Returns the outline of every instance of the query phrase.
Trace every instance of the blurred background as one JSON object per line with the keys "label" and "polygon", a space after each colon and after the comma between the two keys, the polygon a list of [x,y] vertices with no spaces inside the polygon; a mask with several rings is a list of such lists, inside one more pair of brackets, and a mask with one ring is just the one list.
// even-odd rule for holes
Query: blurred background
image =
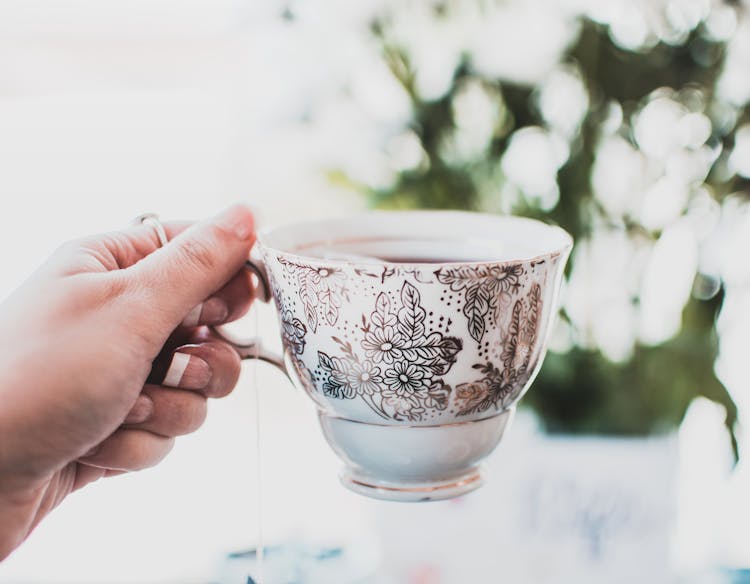
{"label": "blurred background", "polygon": [[[172,218],[199,218],[239,199],[255,206],[262,225],[352,213],[367,208],[454,208],[526,215],[557,223],[573,233],[577,244],[568,267],[561,312],[548,357],[509,435],[489,461],[487,486],[460,501],[414,506],[373,502],[347,492],[336,482],[337,462],[320,436],[311,404],[270,368],[247,365],[235,394],[213,405],[205,429],[181,440],[170,458],[156,470],[105,481],[71,496],[0,569],[0,582],[247,583],[261,522],[267,546],[266,582],[437,584],[515,582],[750,582],[750,439],[742,427],[750,412],[750,2],[710,0],[325,0],[252,2],[240,0],[0,0],[0,190],[1,298],[7,294],[64,239],[120,227],[145,210]],[[275,315],[261,308],[254,324],[271,343],[277,343]]]}

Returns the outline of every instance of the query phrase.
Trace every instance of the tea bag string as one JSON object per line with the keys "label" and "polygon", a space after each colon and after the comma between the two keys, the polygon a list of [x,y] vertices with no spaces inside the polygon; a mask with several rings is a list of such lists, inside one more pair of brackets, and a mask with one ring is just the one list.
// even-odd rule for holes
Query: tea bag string
{"label": "tea bag string", "polygon": [[[257,507],[256,511],[258,524],[257,533],[258,540],[256,548],[257,572],[257,584],[263,584],[264,542],[263,519],[263,500],[261,436],[260,391],[258,380],[258,366],[260,362],[259,356],[260,350],[260,343],[256,343],[254,359],[252,359],[252,371],[251,378],[255,395],[255,416],[256,438],[256,469]],[[257,311],[255,315],[254,332],[255,339],[259,338],[260,329]]]}

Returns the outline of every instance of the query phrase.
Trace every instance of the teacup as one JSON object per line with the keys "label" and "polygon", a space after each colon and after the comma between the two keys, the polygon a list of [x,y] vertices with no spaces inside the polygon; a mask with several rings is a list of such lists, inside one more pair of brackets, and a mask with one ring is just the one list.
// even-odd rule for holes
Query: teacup
{"label": "teacup", "polygon": [[499,443],[513,416],[515,405],[530,385],[541,365],[554,316],[564,267],[572,246],[572,239],[563,229],[525,218],[447,211],[370,212],[359,216],[282,226],[259,234],[256,260],[247,263],[260,279],[259,293],[266,301],[273,297],[279,316],[284,356],[270,354],[255,340],[235,345],[244,358],[259,358],[276,364],[314,401],[325,438],[345,464],[340,480],[351,490],[371,497],[399,501],[441,500],[468,492],[483,484],[480,463]]}

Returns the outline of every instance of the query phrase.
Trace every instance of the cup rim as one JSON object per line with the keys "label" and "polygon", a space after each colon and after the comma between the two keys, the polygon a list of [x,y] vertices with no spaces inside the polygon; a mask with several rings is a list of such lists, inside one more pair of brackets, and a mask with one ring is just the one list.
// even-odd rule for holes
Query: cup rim
{"label": "cup rim", "polygon": [[[493,214],[472,211],[450,210],[375,210],[348,215],[311,220],[299,221],[263,228],[258,233],[257,242],[264,251],[271,251],[302,263],[326,267],[385,266],[390,268],[425,269],[460,267],[504,266],[522,263],[533,263],[565,256],[570,252],[574,244],[572,236],[562,227],[536,219],[522,216]],[[554,232],[561,238],[561,243],[550,250],[542,253],[498,260],[463,260],[410,262],[406,261],[390,261],[386,259],[368,259],[320,258],[270,244],[268,239],[281,230],[293,230],[320,224],[361,220],[375,216],[390,217],[411,215],[416,219],[428,216],[445,218],[452,215],[457,218],[482,217],[515,223],[526,223],[535,227]],[[447,238],[434,238],[445,242]]]}

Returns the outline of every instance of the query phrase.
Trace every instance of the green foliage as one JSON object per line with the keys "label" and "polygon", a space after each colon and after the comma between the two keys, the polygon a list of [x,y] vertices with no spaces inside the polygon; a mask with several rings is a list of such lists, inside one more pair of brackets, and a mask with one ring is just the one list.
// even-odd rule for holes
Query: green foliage
{"label": "green foliage", "polygon": [[[612,363],[596,351],[575,349],[566,354],[550,353],[531,391],[525,396],[524,400],[542,416],[548,430],[555,432],[569,432],[638,435],[667,430],[679,424],[693,398],[702,395],[723,405],[726,410],[725,424],[731,431],[737,419],[737,409],[712,370],[716,352],[716,339],[712,331],[712,311],[719,312],[720,301],[715,299],[707,302],[691,301],[686,308],[682,332],[667,342],[657,347],[638,346],[630,360],[624,364]],[[736,439],[731,432],[733,450],[737,449]]]}
{"label": "green foliage", "polygon": [[[450,90],[437,100],[424,100],[415,88],[415,72],[407,51],[389,38],[388,17],[373,24],[372,33],[380,41],[384,60],[411,100],[413,116],[410,126],[424,151],[424,162],[417,167],[398,173],[392,185],[384,189],[364,189],[375,208],[443,208],[511,212],[557,223],[572,233],[577,243],[589,239],[598,225],[623,232],[630,238],[655,242],[661,233],[646,228],[630,215],[611,217],[594,196],[591,178],[603,125],[613,103],[621,107],[623,123],[619,133],[633,144],[631,117],[654,90],[665,87],[684,92],[696,91],[706,103],[703,109],[710,118],[715,99],[714,92],[726,47],[694,31],[681,45],[659,44],[645,52],[623,51],[612,42],[605,27],[583,18],[580,33],[562,60],[579,70],[591,102],[577,134],[570,141],[570,156],[557,175],[560,200],[550,208],[544,208],[532,198],[521,195],[507,201],[501,160],[515,131],[525,127],[546,125],[535,99],[538,88],[512,84],[483,76],[472,69],[470,59],[464,58],[455,70]],[[637,342],[631,356],[621,363],[608,360],[597,347],[575,341],[565,354],[550,352],[540,374],[524,402],[536,410],[550,431],[640,435],[669,430],[679,424],[693,398],[702,395],[726,407],[726,425],[731,433],[737,416],[735,404],[713,371],[717,347],[715,324],[722,298],[721,291],[710,300],[691,298],[684,307],[682,329],[671,339],[654,347]],[[453,107],[455,99],[467,82],[479,83],[496,100],[497,120],[487,147],[469,160],[453,160],[444,147],[456,130]],[[748,186],[744,179],[713,171],[705,182],[716,199]],[[738,123],[749,118],[746,110],[730,125],[715,123],[708,144],[731,146]],[[637,294],[631,300],[638,305]]]}

